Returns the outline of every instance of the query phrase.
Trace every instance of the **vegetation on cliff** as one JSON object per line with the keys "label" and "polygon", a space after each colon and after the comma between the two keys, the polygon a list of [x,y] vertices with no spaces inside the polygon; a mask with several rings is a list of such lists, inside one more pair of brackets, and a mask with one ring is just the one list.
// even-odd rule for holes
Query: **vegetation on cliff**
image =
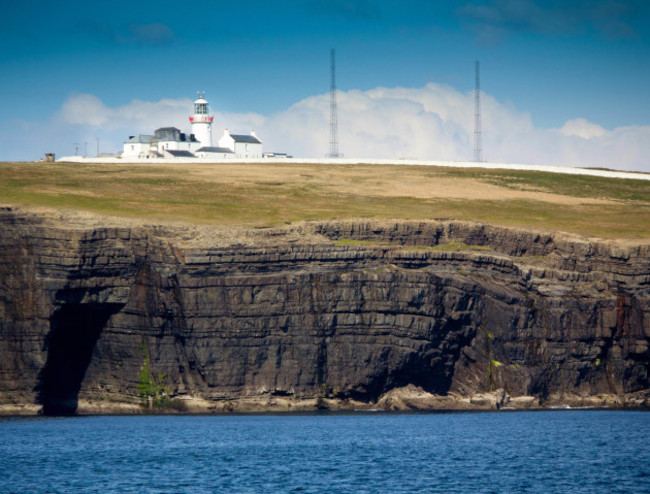
{"label": "vegetation on cliff", "polygon": [[144,359],[143,365],[139,375],[137,386],[137,390],[142,400],[141,406],[152,411],[161,411],[170,410],[183,411],[185,408],[182,403],[174,399],[170,396],[171,390],[167,382],[167,373],[154,373],[150,363],[149,348],[146,340],[143,340],[140,346]]}

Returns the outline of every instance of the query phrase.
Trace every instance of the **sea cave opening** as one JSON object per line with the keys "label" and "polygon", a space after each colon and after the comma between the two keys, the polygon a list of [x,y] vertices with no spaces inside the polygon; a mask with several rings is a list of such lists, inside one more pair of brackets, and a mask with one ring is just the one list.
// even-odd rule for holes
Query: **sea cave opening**
{"label": "sea cave opening", "polygon": [[75,415],[78,405],[78,396],[97,341],[112,314],[118,311],[121,306],[117,304],[65,304],[50,317],[50,331],[46,340],[47,360],[39,375],[35,389],[37,393],[37,403],[42,405],[42,413],[46,415]]}

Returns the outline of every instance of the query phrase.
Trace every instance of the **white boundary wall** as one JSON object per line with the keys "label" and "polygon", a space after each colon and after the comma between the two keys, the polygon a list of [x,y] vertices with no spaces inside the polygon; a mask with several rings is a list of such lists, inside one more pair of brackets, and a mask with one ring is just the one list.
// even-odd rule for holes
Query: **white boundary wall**
{"label": "white boundary wall", "polygon": [[169,159],[158,158],[148,159],[126,158],[86,158],[79,156],[58,158],[57,162],[87,163],[144,164],[178,163],[189,164],[280,164],[294,164],[385,165],[430,166],[462,168],[505,169],[592,176],[644,180],[650,181],[650,173],[644,173],[582,168],[554,166],[481,162],[428,161],[404,159],[361,159],[339,158],[272,158],[246,159],[182,158]]}

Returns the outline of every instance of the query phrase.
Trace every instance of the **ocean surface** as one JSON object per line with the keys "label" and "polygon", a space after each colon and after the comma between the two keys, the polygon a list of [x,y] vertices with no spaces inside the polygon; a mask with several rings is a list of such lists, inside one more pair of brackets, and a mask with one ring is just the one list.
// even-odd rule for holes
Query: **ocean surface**
{"label": "ocean surface", "polygon": [[60,418],[0,418],[0,493],[334,493],[459,493],[650,493],[650,412],[582,411],[399,414],[370,413],[283,415],[159,416],[103,416]]}

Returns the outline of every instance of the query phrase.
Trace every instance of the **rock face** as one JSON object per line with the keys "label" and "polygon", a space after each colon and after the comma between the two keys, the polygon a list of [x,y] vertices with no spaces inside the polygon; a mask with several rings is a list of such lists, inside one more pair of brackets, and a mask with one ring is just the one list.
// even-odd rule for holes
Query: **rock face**
{"label": "rock face", "polygon": [[240,229],[131,225],[6,208],[0,211],[0,406],[5,413],[64,413],[140,410],[143,369],[147,368],[162,390],[193,411],[310,409],[321,408],[437,408],[570,405],[647,406],[650,387],[650,245],[631,246],[454,221],[407,222],[363,221],[311,223],[266,229]]}

